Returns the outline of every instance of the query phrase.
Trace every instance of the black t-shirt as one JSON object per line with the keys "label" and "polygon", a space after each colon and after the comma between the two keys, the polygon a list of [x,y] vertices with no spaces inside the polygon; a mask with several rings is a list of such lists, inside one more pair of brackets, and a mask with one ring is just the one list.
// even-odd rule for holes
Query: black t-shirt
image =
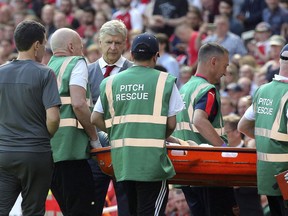
{"label": "black t-shirt", "polygon": [[[182,17],[186,15],[188,10],[188,4],[187,0],[156,0],[154,6],[153,15],[160,15],[168,19],[178,18]],[[156,32],[161,33],[159,32],[167,34],[170,37],[174,32],[174,27],[166,26],[163,28],[152,29]]]}
{"label": "black t-shirt", "polygon": [[46,66],[31,60],[16,60],[0,67],[0,135],[0,151],[41,152],[45,152],[50,151],[50,136],[46,124],[46,110],[54,106],[59,106],[61,103],[60,97],[58,91],[56,79],[54,72]]}

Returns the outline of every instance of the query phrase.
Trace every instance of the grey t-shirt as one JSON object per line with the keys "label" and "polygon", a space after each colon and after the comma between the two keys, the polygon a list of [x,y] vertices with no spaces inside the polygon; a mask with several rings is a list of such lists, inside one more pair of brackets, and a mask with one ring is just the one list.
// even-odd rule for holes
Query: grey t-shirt
{"label": "grey t-shirt", "polygon": [[7,64],[0,66],[0,152],[44,152],[51,151],[50,142],[50,136],[46,126],[46,109],[56,106],[60,106],[61,102],[57,86],[55,74],[50,68],[34,61],[30,60],[16,60]]}

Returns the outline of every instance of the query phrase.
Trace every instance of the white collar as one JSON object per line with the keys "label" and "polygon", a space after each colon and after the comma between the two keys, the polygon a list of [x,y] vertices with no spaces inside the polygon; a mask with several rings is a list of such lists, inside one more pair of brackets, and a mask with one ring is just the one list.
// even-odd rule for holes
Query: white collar
{"label": "white collar", "polygon": [[[119,68],[120,68],[125,64],[123,63],[127,60],[122,56],[112,65],[114,65]],[[103,59],[103,55],[99,60],[99,65],[101,69],[103,69],[108,65],[107,62]]]}
{"label": "white collar", "polygon": [[277,74],[274,75],[274,80],[279,81],[284,80],[288,80],[288,78]]}

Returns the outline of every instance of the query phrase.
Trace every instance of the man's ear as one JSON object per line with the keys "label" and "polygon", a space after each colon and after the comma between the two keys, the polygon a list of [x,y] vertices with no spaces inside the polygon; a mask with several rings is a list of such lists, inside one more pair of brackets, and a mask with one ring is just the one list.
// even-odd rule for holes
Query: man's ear
{"label": "man's ear", "polygon": [[215,66],[217,59],[216,57],[212,57],[210,61],[210,63],[214,66]]}
{"label": "man's ear", "polygon": [[72,53],[74,52],[74,48],[73,43],[68,43],[68,46],[67,44],[68,48],[67,46],[68,50]]}
{"label": "man's ear", "polygon": [[35,43],[34,41],[33,47],[34,45],[34,50],[37,51],[39,49],[40,43],[41,42],[37,41]]}
{"label": "man's ear", "polygon": [[153,56],[153,60],[155,61],[155,64],[157,62],[157,58],[160,57],[159,52],[158,52]]}
{"label": "man's ear", "polygon": [[134,56],[132,52],[130,50],[130,54],[133,61],[134,61]]}

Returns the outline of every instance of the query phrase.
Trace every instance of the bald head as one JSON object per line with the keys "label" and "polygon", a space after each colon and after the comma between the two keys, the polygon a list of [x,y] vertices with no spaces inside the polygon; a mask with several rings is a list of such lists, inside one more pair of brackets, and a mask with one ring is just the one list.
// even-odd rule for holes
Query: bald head
{"label": "bald head", "polygon": [[61,28],[57,30],[56,30],[51,37],[50,42],[51,49],[53,53],[53,55],[61,55],[70,56],[74,55],[77,56],[82,55],[82,49],[83,47],[81,39],[78,33],[75,31],[71,29],[67,28]]}

